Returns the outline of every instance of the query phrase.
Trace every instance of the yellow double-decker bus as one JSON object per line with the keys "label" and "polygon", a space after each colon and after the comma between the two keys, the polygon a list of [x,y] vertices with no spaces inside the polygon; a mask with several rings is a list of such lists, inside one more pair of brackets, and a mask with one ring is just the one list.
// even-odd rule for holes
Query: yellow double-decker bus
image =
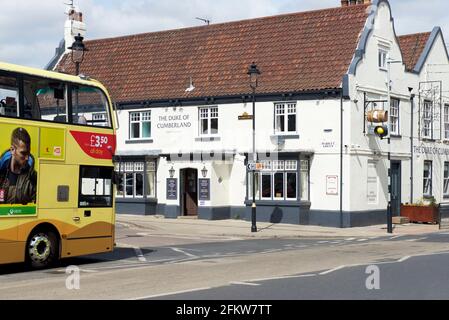
{"label": "yellow double-decker bus", "polygon": [[8,64],[0,62],[0,264],[26,262],[35,268],[47,267],[59,259],[103,252],[113,251],[115,227],[113,180],[114,169],[113,160],[116,144],[112,103],[107,91],[99,82],[83,77],[79,77]]}

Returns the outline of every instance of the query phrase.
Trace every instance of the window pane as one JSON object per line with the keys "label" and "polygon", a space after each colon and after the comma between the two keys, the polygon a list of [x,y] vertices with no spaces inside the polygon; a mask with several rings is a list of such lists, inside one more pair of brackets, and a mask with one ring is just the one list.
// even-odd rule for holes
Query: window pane
{"label": "window pane", "polygon": [[[252,195],[253,190],[252,188],[253,174],[254,173],[250,172],[248,174],[248,199],[251,200],[253,199],[253,193]],[[256,172],[255,175],[256,185],[255,194],[255,198],[256,200],[260,200],[260,189],[259,184],[260,180],[260,176],[258,172]]]}
{"label": "window pane", "polygon": [[279,132],[284,132],[285,130],[285,116],[283,115],[280,115],[276,116],[276,131]]}
{"label": "window pane", "polygon": [[131,139],[135,139],[140,138],[140,124],[138,123],[131,123]]}
{"label": "window pane", "polygon": [[432,193],[432,163],[429,161],[425,161],[424,165],[423,180],[423,194],[427,196],[430,196]]}
{"label": "window pane", "polygon": [[201,134],[208,134],[208,119],[204,119],[202,120],[201,121]]}
{"label": "window pane", "polygon": [[288,118],[288,131],[291,132],[296,132],[296,115],[289,115]]}
{"label": "window pane", "polygon": [[151,138],[151,122],[143,122],[142,125],[142,138]]}
{"label": "window pane", "polygon": [[99,167],[81,166],[80,179],[80,185],[79,206],[84,208],[91,207],[108,207],[112,206],[112,176],[113,168],[105,167]]}
{"label": "window pane", "polygon": [[444,187],[443,192],[445,196],[449,195],[449,163],[446,162],[444,165]]}
{"label": "window pane", "polygon": [[134,193],[133,194],[134,184],[134,180],[133,173],[127,173],[125,174],[126,180],[126,196],[129,197],[133,197]]}
{"label": "window pane", "polygon": [[[108,114],[109,114],[108,102],[102,91],[94,87],[82,86],[78,86],[76,87],[72,87],[72,97],[73,119],[73,123],[82,125],[97,126],[110,126],[109,118]],[[100,113],[103,118],[98,119],[98,115],[94,115]]]}
{"label": "window pane", "polygon": [[300,164],[301,168],[301,181],[300,179],[301,185],[301,190],[300,188],[301,196],[301,200],[304,201],[308,201],[309,199],[309,161],[307,160],[301,160]]}
{"label": "window pane", "polygon": [[10,77],[6,77],[0,76],[0,116],[13,117],[19,117],[18,106],[18,88],[17,83],[15,78]]}
{"label": "window pane", "polygon": [[262,198],[270,198],[271,200],[272,188],[272,183],[271,179],[272,177],[271,175],[263,174],[262,177]]}
{"label": "window pane", "polygon": [[391,133],[395,134],[399,134],[399,100],[397,99],[392,99],[391,102],[390,109],[390,113]]}
{"label": "window pane", "polygon": [[136,197],[143,197],[143,173],[136,173],[135,176],[136,179],[135,182],[136,189],[135,194]]}
{"label": "window pane", "polygon": [[96,179],[94,178],[83,178],[82,181],[81,194],[86,195],[94,195],[96,194],[95,190],[96,186]]}
{"label": "window pane", "polygon": [[274,173],[274,198],[284,198],[284,172]]}
{"label": "window pane", "polygon": [[146,193],[147,197],[155,197],[155,184],[156,176],[154,171],[147,171],[147,180]]}
{"label": "window pane", "polygon": [[25,117],[39,120],[41,119],[61,123],[68,123],[66,99],[66,86],[64,83],[55,81],[50,82],[46,80],[44,81],[34,78],[29,78],[24,80],[24,91],[26,103],[27,105],[25,115]]}
{"label": "window pane", "polygon": [[218,118],[214,118],[216,119],[211,119],[211,134],[218,134]]}
{"label": "window pane", "polygon": [[296,199],[297,197],[297,174],[295,173],[288,172],[287,175],[287,198],[290,199]]}
{"label": "window pane", "polygon": [[116,193],[118,197],[123,197],[124,195],[124,175],[122,174],[118,174],[120,175],[117,175],[118,180],[117,183],[117,189]]}

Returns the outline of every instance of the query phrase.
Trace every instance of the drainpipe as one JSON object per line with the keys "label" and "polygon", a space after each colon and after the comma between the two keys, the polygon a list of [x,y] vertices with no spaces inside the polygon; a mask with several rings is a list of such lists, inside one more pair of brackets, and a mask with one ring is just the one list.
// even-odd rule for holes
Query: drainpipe
{"label": "drainpipe", "polygon": [[410,169],[410,203],[414,203],[414,191],[413,187],[414,177],[414,102],[415,94],[412,94],[413,88],[409,88],[409,92],[411,93],[410,101],[411,105],[411,124],[410,145],[411,160]]}
{"label": "drainpipe", "polygon": [[343,136],[343,114],[344,110],[343,103],[343,90],[341,90],[340,95],[340,102],[341,106],[340,115],[340,228],[343,228]]}

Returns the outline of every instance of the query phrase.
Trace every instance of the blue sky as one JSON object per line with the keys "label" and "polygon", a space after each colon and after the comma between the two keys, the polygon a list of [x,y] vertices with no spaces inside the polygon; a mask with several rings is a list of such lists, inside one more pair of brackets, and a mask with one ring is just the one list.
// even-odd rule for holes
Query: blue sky
{"label": "blue sky", "polygon": [[[93,39],[201,25],[201,21],[194,19],[198,17],[206,18],[215,23],[293,12],[340,6],[340,0],[181,0],[75,0],[74,2],[82,11],[88,28],[87,39]],[[0,61],[39,67],[44,67],[54,54],[55,49],[63,36],[63,28],[66,17],[64,13],[68,0],[0,0]],[[441,26],[449,45],[449,2],[445,0],[390,0],[394,16],[397,34],[402,34],[429,31],[435,26]]]}

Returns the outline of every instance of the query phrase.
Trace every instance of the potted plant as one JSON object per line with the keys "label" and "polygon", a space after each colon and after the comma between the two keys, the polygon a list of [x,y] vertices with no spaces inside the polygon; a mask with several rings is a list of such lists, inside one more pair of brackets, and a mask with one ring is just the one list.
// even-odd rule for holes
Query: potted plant
{"label": "potted plant", "polygon": [[437,224],[439,220],[439,210],[438,205],[434,197],[423,199],[416,203],[410,204],[401,204],[401,216],[409,218],[410,223],[411,222],[432,223]]}

